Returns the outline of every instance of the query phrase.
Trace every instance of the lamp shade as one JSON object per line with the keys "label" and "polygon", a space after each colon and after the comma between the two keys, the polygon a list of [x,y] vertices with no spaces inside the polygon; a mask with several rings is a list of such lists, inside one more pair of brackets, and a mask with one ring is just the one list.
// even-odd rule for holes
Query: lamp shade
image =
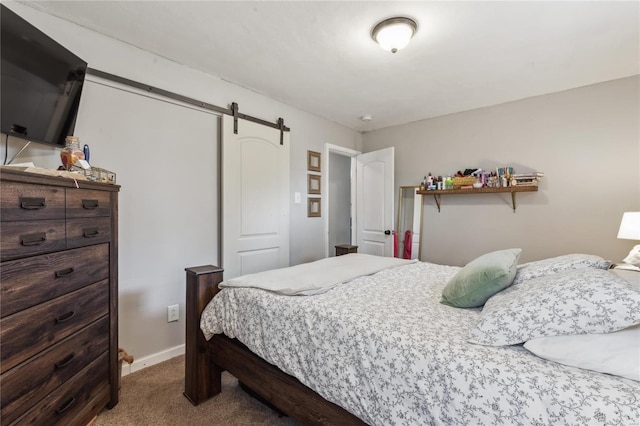
{"label": "lamp shade", "polygon": [[409,42],[417,30],[417,25],[415,21],[409,18],[403,17],[396,17],[387,19],[379,23],[373,28],[371,36],[383,49],[396,53],[400,49],[404,48]]}
{"label": "lamp shade", "polygon": [[624,212],[622,220],[617,237],[619,239],[640,240],[640,212]]}

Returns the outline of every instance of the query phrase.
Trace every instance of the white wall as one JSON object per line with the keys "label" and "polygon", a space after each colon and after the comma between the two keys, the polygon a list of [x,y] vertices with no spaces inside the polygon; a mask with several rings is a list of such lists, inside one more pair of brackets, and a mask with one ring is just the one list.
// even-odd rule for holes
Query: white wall
{"label": "white wall", "polygon": [[[212,235],[217,220],[211,212],[219,208],[215,178],[216,158],[210,140],[182,141],[177,137],[172,138],[176,151],[167,150],[167,138],[159,145],[158,136],[150,127],[147,137],[137,128],[134,134],[115,122],[101,121],[100,111],[82,104],[76,131],[82,142],[90,144],[94,164],[116,171],[122,186],[120,200],[119,238],[120,250],[120,345],[139,360],[174,348],[184,343],[184,322],[167,324],[166,311],[168,303],[179,303],[184,320],[184,267],[218,262],[216,235]],[[7,6],[88,62],[90,67],[223,107],[237,101],[241,112],[271,121],[281,116],[291,131],[291,265],[324,257],[324,219],[307,218],[306,203],[294,204],[293,192],[306,193],[306,150],[322,152],[325,142],[356,149],[361,141],[361,135],[357,132],[208,75],[162,58],[18,3],[6,2]],[[60,151],[44,146],[36,146],[17,158],[16,162],[31,160],[41,167],[58,167]],[[190,159],[178,155],[185,146],[195,157],[193,170],[208,167],[209,171],[195,173],[195,179],[184,179],[190,168],[176,170],[176,181],[170,178],[177,156],[182,162]],[[173,231],[163,232],[172,223],[180,224],[190,237],[168,242],[166,235],[176,237]],[[159,215],[136,209],[136,204],[145,202],[157,208],[164,206],[168,209]],[[143,108],[131,112],[143,116],[146,123],[155,118]],[[109,102],[107,95],[93,94],[92,102]],[[131,158],[123,159],[129,150],[137,155],[146,154],[134,163]],[[9,158],[22,144],[11,142]],[[142,248],[140,234],[151,249]],[[160,180],[151,179],[154,173],[164,174]]]}
{"label": "white wall", "polygon": [[437,263],[463,265],[482,253],[507,247],[522,247],[522,262],[573,252],[592,253],[619,262],[634,245],[633,241],[616,239],[623,211],[640,211],[640,77],[636,76],[567,91],[412,123],[367,133],[363,137],[363,151],[367,152],[389,146],[396,146],[396,185],[417,185],[425,174],[444,175],[466,168],[488,168],[509,165],[520,171],[532,168],[546,173],[537,193],[517,194],[517,213],[512,213],[510,194],[442,195],[442,212],[438,213],[433,197],[424,197],[422,259]]}

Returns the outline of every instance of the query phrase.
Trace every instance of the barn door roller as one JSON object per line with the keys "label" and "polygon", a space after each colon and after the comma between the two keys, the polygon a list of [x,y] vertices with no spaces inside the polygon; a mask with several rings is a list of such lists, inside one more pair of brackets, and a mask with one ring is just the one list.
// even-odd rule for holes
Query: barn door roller
{"label": "barn door roller", "polygon": [[290,129],[284,125],[284,118],[278,118],[277,123],[273,123],[254,117],[240,113],[239,112],[239,108],[237,103],[233,102],[231,105],[231,114],[234,119],[234,134],[238,134],[238,120],[239,118],[243,119],[267,126],[281,130],[280,131],[280,144],[283,145],[284,143],[283,133],[286,131],[290,131]]}

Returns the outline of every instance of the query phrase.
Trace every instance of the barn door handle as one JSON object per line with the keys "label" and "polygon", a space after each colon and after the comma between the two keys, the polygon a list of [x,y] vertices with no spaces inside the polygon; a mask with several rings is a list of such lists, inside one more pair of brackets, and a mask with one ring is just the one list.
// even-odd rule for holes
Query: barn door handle
{"label": "barn door handle", "polygon": [[390,235],[391,233],[391,231],[389,230],[385,230],[384,233],[386,235]]}
{"label": "barn door handle", "polygon": [[35,210],[42,209],[46,207],[46,203],[45,198],[39,197],[20,197],[19,200],[21,209],[31,210]]}

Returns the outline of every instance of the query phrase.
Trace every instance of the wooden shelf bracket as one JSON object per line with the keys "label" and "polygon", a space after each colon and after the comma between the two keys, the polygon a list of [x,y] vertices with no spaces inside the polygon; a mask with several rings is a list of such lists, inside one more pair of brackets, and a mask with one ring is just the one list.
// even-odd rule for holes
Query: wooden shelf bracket
{"label": "wooden shelf bracket", "polygon": [[434,199],[437,205],[438,211],[439,213],[441,210],[441,194],[434,194]]}

